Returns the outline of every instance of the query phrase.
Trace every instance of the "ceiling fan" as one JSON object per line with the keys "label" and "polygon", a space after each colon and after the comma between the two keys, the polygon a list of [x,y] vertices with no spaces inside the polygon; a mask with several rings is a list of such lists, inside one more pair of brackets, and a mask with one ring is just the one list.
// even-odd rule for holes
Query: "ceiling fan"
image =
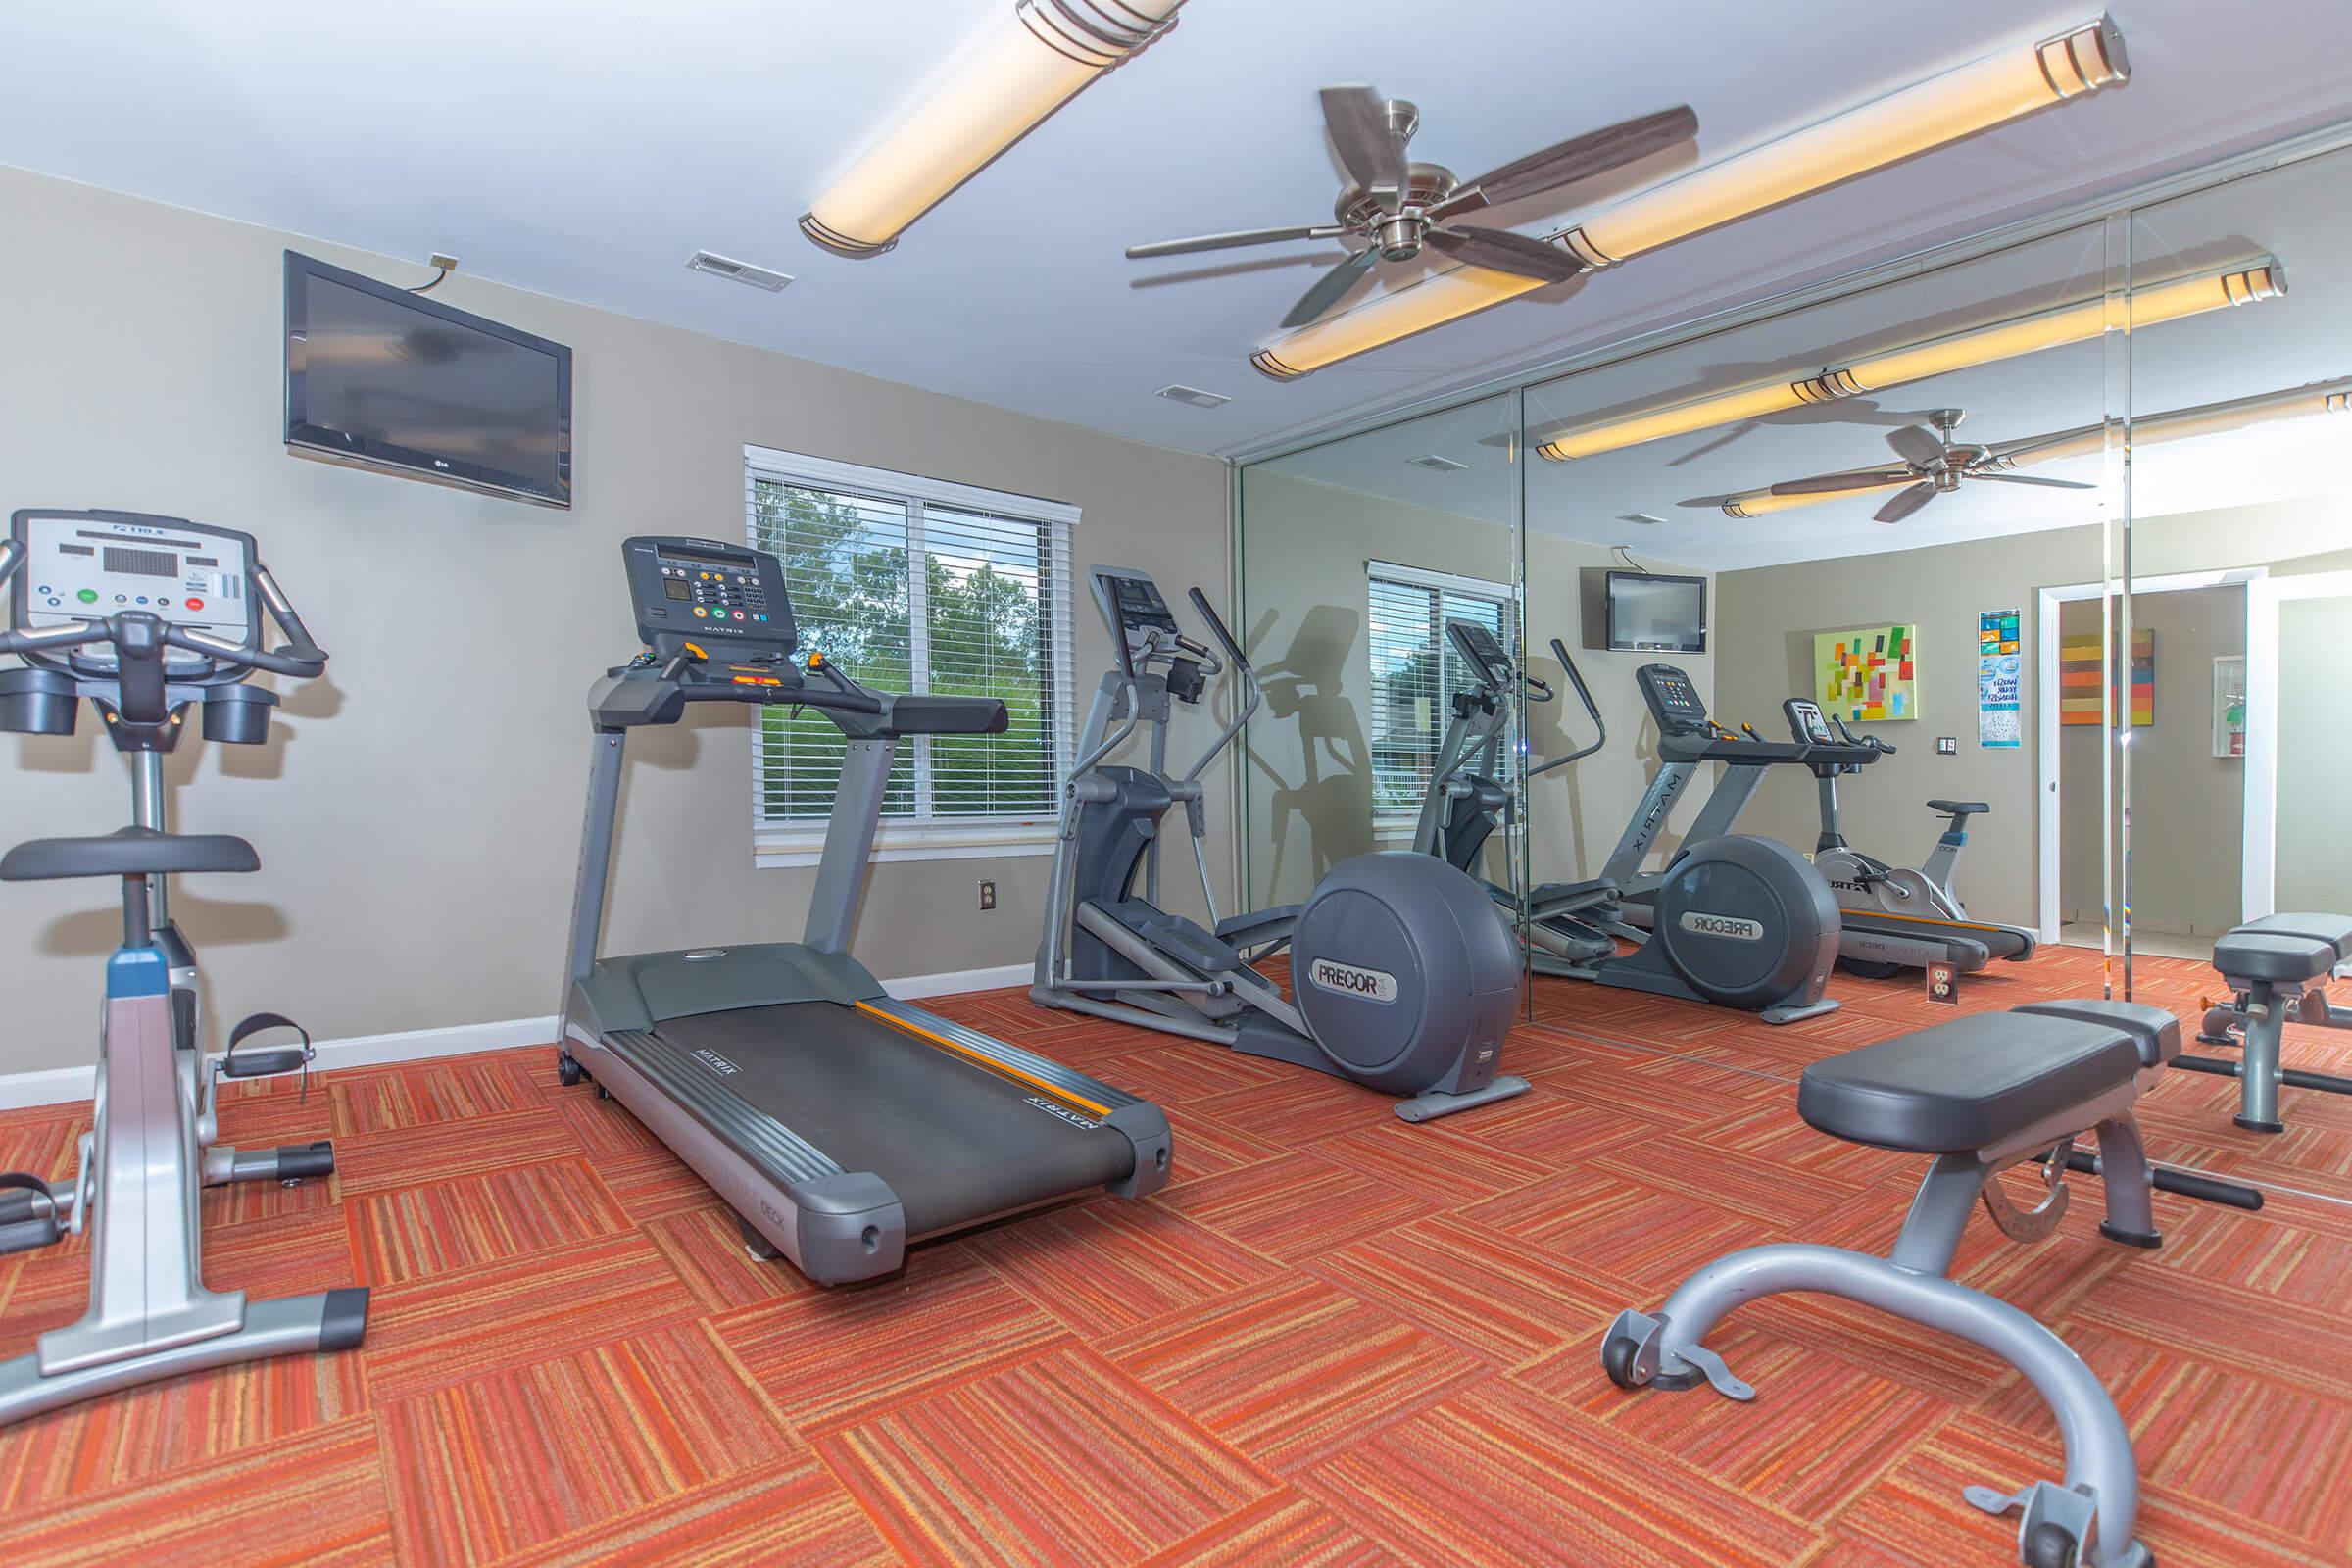
{"label": "ceiling fan", "polygon": [[1301,326],[1323,315],[1377,262],[1409,260],[1426,245],[1462,263],[1550,282],[1565,281],[1589,270],[1588,265],[1559,247],[1513,231],[1457,224],[1458,217],[1566,186],[1693,136],[1698,119],[1687,105],[1635,119],[1546,148],[1463,182],[1442,165],[1406,161],[1405,148],[1419,124],[1419,110],[1408,101],[1385,99],[1369,85],[1325,86],[1319,93],[1330,139],[1351,181],[1335,204],[1335,222],[1222,233],[1132,246],[1124,254],[1134,260],[1285,241],[1355,236],[1363,247],[1325,273],[1281,321],[1286,329]]}
{"label": "ceiling fan", "polygon": [[1933,429],[1914,424],[1893,430],[1885,439],[1902,461],[1901,466],[1831,474],[1771,485],[1771,495],[1791,496],[1885,488],[1912,480],[1874,514],[1875,520],[1891,524],[1911,515],[1938,495],[1957,491],[1964,480],[2072,489],[2097,488],[2089,483],[1999,471],[2040,444],[2005,448],[1998,452],[1984,446],[1953,443],[1952,432],[1964,417],[1964,410],[1947,408],[1934,411],[1925,416]]}

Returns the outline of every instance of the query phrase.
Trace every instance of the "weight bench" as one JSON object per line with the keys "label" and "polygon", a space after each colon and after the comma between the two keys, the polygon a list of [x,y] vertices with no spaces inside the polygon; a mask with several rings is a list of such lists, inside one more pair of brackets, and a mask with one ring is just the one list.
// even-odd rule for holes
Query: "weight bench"
{"label": "weight bench", "polygon": [[[2128,1002],[2040,1002],[1928,1028],[1807,1066],[1800,1082],[1797,1110],[1816,1129],[1852,1142],[1934,1156],[1889,1257],[1820,1245],[1779,1242],[1714,1260],[1682,1285],[1654,1314],[1622,1311],[1602,1341],[1602,1367],[1620,1388],[1689,1389],[1703,1381],[1738,1401],[1756,1396],[1702,1341],[1721,1319],[1743,1302],[1782,1292],[1814,1291],[1842,1297],[1974,1343],[2022,1371],[2056,1414],[2067,1457],[2064,1482],[2036,1481],[2015,1494],[1971,1486],[1967,1500],[1991,1514],[2020,1510],[2019,1559],[2034,1568],[2151,1568],[2153,1557],[2134,1538],[2138,1481],[2128,1429],[2097,1378],[2055,1333],[2017,1307],[1946,1278],[1973,1205],[1982,1200],[1999,1229],[2014,1240],[2037,1241],[2054,1231],[2069,1202],[2068,1170],[2103,1176],[2108,1213],[2101,1234],[2135,1247],[2158,1246],[2150,1194],[2156,1188],[2253,1209],[2262,1204],[2253,1189],[2148,1164],[2132,1110],[2136,1100],[2180,1052],[2180,1024],[2168,1011]],[[2033,1209],[2019,1208],[1994,1179],[2005,1167],[2040,1158],[2046,1195]],[[2073,1147],[2082,1133],[2096,1131],[2098,1154]]]}
{"label": "weight bench", "polygon": [[2324,983],[2352,959],[2352,918],[2330,914],[2283,913],[2267,916],[2233,929],[2216,941],[2213,961],[2235,996],[2233,1002],[2207,1010],[2197,1039],[2203,1044],[2240,1047],[2240,1059],[2188,1054],[2175,1059],[2175,1067],[2241,1079],[2241,1105],[2234,1124],[2251,1132],[2284,1132],[2278,1114],[2280,1086],[2352,1095],[2352,1078],[2280,1066],[2283,1024],[2297,1022],[2325,1028],[2352,1029],[2352,1010],[2329,1004]]}

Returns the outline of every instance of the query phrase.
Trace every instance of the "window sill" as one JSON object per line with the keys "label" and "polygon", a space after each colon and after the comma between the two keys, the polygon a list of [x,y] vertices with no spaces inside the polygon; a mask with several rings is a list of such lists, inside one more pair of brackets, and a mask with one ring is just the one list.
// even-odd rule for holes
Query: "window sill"
{"label": "window sill", "polygon": [[[869,863],[1046,856],[1054,853],[1056,827],[1052,821],[1006,823],[946,824],[919,826],[885,823],[878,829]],[[755,829],[754,846],[756,868],[812,867],[820,863],[824,829]]]}

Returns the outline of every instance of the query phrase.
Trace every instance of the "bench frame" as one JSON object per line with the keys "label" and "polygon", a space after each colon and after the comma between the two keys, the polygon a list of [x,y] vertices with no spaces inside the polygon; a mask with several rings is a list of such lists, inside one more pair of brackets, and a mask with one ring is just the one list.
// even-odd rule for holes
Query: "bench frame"
{"label": "bench frame", "polygon": [[2208,1009],[2197,1038],[2201,1044],[2239,1047],[2239,1058],[2185,1054],[2175,1058],[2175,1067],[2241,1080],[2240,1109],[2232,1121],[2243,1130],[2279,1134],[2286,1129],[2278,1114],[2279,1089],[2289,1087],[2352,1095],[2352,1078],[2281,1066],[2284,1024],[2292,1022],[2329,1029],[2352,1030],[2352,1009],[2331,1004],[2325,990],[2325,975],[2297,994],[2276,982],[2230,975],[2224,970],[2224,980],[2236,994],[2234,1002]]}
{"label": "bench frame", "polygon": [[[1946,1278],[1973,1206],[1982,1199],[2005,1233],[2025,1240],[2048,1234],[2063,1208],[2065,1189],[2056,1183],[2075,1139],[2088,1129],[2096,1133],[2108,1216],[2100,1230],[2112,1239],[2151,1249],[2159,1243],[2150,1198],[2155,1184],[2132,1107],[2162,1071],[2160,1064],[2142,1068],[2125,1084],[2052,1114],[1983,1150],[1935,1156],[1888,1257],[1816,1244],[1775,1243],[1728,1254],[1694,1273],[1654,1314],[1622,1311],[1602,1342],[1603,1368],[1623,1388],[1686,1389],[1705,1381],[1726,1396],[1745,1402],[1756,1394],[1701,1343],[1718,1322],[1745,1302],[1776,1294],[1812,1291],[1843,1298],[1971,1342],[2018,1369],[2034,1387],[2057,1419],[2066,1456],[2064,1482],[2035,1481],[2012,1494],[1982,1486],[1966,1489],[1968,1501],[1990,1514],[2020,1511],[2019,1559],[2034,1568],[2151,1568],[2153,1556],[2134,1537],[2139,1489],[2129,1430],[2097,1377],[2054,1331],[2003,1300]],[[2019,1215],[1993,1183],[2002,1169],[2047,1155],[2053,1196],[2040,1208]]]}

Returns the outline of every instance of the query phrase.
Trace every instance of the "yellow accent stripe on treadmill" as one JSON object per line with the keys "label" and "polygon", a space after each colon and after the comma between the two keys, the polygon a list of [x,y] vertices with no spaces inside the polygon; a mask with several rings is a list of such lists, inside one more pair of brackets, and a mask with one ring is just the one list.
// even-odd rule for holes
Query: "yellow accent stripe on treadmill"
{"label": "yellow accent stripe on treadmill", "polygon": [[[2007,928],[1988,922],[1894,913],[1882,910],[1858,909],[1840,909],[1840,915],[1858,915],[1866,919],[1878,918],[1895,922],[1938,926],[1966,930],[1981,930],[2002,935],[2013,934],[2013,928]],[[1859,931],[1868,927],[1857,927]]]}
{"label": "yellow accent stripe on treadmill", "polygon": [[1001,1076],[1017,1081],[1054,1098],[1105,1117],[1112,1113],[1112,1108],[1031,1075],[1015,1067],[985,1055],[951,1039],[921,1027],[864,1002],[854,1004],[858,1010],[912,1034]]}

